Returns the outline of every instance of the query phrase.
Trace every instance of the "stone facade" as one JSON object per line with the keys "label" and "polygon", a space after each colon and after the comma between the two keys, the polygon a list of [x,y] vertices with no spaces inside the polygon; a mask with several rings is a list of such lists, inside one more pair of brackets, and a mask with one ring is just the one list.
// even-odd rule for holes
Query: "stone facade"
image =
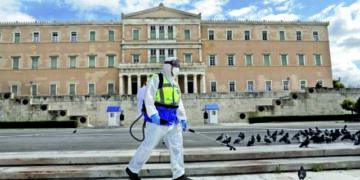
{"label": "stone facade", "polygon": [[[219,104],[218,117],[218,123],[233,123],[246,121],[249,116],[256,115],[302,115],[307,114],[311,115],[328,114],[336,114],[351,113],[340,108],[340,105],[344,99],[348,99],[357,100],[360,96],[360,89],[331,89],[325,88],[310,93],[309,91],[303,92],[250,92],[228,93],[204,93],[196,95],[192,94],[183,95],[183,99],[188,119],[191,124],[204,124],[203,115],[205,104]],[[125,125],[130,125],[137,117],[137,101],[135,95],[110,96],[103,96],[78,96],[36,97],[28,105],[23,105],[21,100],[14,99],[0,100],[0,120],[16,120],[20,121],[27,120],[35,120],[68,119],[72,117],[84,117],[88,120],[84,125],[91,125],[95,127],[108,127],[108,114],[105,109],[109,106],[120,106],[125,116]],[[59,115],[54,118],[52,111],[65,111],[64,116]],[[40,106],[45,104],[48,105],[48,109],[43,111]],[[241,113],[245,114],[245,118],[240,118]]]}
{"label": "stone facade", "polygon": [[[99,22],[8,22],[0,22],[0,93],[10,92],[20,101],[25,98],[39,100],[44,99],[54,110],[67,110],[67,115],[76,116],[74,110],[89,113],[90,121],[100,126],[106,126],[106,114],[96,113],[110,105],[121,105],[132,118],[132,108],[136,109],[133,100],[138,89],[152,74],[160,71],[165,58],[173,56],[181,60],[181,66],[178,82],[188,107],[195,110],[187,114],[192,119],[198,119],[197,114],[212,97],[225,97],[231,101],[240,97],[231,94],[264,94],[267,98],[245,100],[246,107],[239,112],[253,111],[258,104],[271,105],[276,94],[288,94],[295,91],[305,93],[307,87],[311,87],[320,81],[324,87],[332,88],[332,75],[327,22],[277,21],[224,21],[202,20],[200,15],[169,8],[161,4],[159,6],[141,11],[122,15],[121,21]],[[5,116],[11,119],[24,119],[23,113],[32,110],[22,106],[16,110],[7,105],[7,112],[18,112],[19,116],[11,113]],[[237,114],[233,114],[219,121],[229,121],[226,119],[236,119]],[[111,101],[102,101],[100,97],[110,97]],[[221,101],[220,106],[228,108],[225,101]],[[45,117],[40,113],[38,117]]]}

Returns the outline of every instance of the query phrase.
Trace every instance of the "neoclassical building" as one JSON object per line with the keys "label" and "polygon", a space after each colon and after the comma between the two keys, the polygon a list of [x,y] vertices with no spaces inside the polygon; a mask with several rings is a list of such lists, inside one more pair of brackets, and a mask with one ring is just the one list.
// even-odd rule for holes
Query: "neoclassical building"
{"label": "neoclassical building", "polygon": [[314,86],[318,82],[327,87],[332,87],[332,73],[328,34],[328,22],[276,21],[244,20],[202,20],[201,15],[170,8],[161,4],[157,7],[127,14],[122,14],[121,21],[97,22],[36,22],[0,22],[0,92],[11,92],[16,96],[118,95],[136,94],[137,90],[141,85],[151,74],[159,72],[162,67],[162,62],[168,57],[177,57],[181,62],[181,70],[178,80],[182,93],[188,94],[233,92],[290,91],[305,91],[306,87]]}

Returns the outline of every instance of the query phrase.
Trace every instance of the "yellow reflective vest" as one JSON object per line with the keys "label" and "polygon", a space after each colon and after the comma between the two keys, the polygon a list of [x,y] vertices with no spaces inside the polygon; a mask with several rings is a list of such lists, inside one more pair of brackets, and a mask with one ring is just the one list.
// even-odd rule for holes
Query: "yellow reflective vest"
{"label": "yellow reflective vest", "polygon": [[[164,75],[162,75],[163,82],[162,85],[160,84],[158,89],[156,93],[155,104],[156,106],[160,106],[170,108],[178,108],[180,97],[181,94],[176,81],[174,81],[173,85],[168,81]],[[155,75],[158,76],[158,74]],[[159,78],[161,78],[160,75]],[[160,82],[161,84],[161,79]]]}

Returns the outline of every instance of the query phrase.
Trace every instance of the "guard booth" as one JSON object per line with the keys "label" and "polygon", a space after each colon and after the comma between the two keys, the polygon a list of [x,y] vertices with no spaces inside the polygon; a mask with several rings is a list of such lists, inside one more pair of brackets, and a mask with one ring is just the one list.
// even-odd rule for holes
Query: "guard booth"
{"label": "guard booth", "polygon": [[214,124],[218,123],[218,114],[219,108],[218,104],[206,104],[205,107],[205,109],[203,110],[207,111],[208,115],[208,121],[210,124]]}
{"label": "guard booth", "polygon": [[111,126],[119,126],[120,124],[119,118],[121,109],[120,106],[109,106],[107,107],[108,119],[108,124],[109,128]]}

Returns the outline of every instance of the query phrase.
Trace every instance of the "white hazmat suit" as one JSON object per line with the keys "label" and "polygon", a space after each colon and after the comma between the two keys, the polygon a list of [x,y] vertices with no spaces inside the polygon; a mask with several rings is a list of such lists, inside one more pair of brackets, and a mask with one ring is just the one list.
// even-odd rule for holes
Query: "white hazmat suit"
{"label": "white hazmat suit", "polygon": [[[186,114],[181,97],[178,104],[179,106],[176,111],[177,121],[168,126],[159,125],[152,123],[147,123],[145,131],[145,139],[139,147],[130,162],[128,168],[134,173],[138,174],[142,167],[148,160],[153,149],[159,144],[160,140],[164,138],[168,147],[170,151],[171,164],[171,168],[173,175],[173,179],[179,178],[181,176],[185,174],[184,162],[183,155],[183,140],[181,123],[178,122],[183,119],[186,123]],[[159,76],[153,76],[147,84],[147,86],[144,99],[147,113],[150,118],[153,115],[158,113],[154,104],[159,83]],[[163,75],[173,86],[175,82],[174,80],[177,76],[179,72],[179,68],[175,68],[170,64],[164,64],[162,72]],[[174,59],[168,59],[165,61],[170,61]]]}

